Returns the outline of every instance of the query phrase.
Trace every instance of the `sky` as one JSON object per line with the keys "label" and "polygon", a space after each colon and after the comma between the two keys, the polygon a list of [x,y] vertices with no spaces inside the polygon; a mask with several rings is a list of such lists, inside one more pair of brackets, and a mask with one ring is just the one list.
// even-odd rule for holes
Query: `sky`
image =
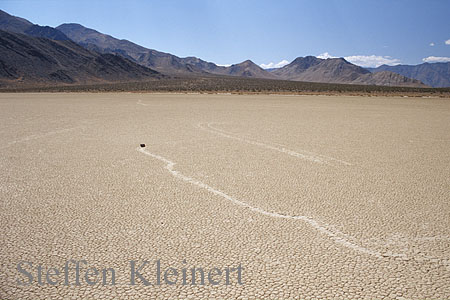
{"label": "sky", "polygon": [[282,66],[300,56],[314,55],[322,58],[335,57],[344,57],[351,62],[366,67],[375,67],[382,64],[419,64],[425,62],[450,61],[450,0],[314,0],[308,1],[268,0],[178,0],[145,0],[88,0],[0,0],[0,8],[10,14],[22,17],[36,24],[55,27],[63,23],[77,23],[121,39],[126,39],[148,48],[170,53],[182,57],[193,56],[222,65],[234,64],[249,59],[265,68]]}

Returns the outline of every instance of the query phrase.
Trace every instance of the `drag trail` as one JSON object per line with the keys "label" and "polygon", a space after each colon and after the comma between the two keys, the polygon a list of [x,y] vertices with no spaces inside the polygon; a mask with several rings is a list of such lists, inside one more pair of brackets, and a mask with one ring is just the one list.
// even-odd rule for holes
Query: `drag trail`
{"label": "drag trail", "polygon": [[334,158],[322,155],[317,154],[307,151],[302,150],[302,153],[287,149],[286,147],[280,145],[279,147],[265,143],[257,141],[236,136],[226,131],[216,128],[211,125],[215,123],[199,123],[198,126],[201,129],[227,138],[237,140],[246,143],[264,148],[270,150],[277,151],[281,153],[286,154],[298,158],[321,164],[333,165],[333,162],[336,162],[342,165],[351,166],[352,164],[348,162]]}
{"label": "drag trail", "polygon": [[[252,210],[273,217],[284,218],[305,221],[317,230],[330,238],[336,242],[346,247],[362,253],[377,257],[377,258],[388,257],[404,260],[417,259],[414,257],[409,257],[405,254],[388,252],[382,253],[373,249],[361,246],[354,242],[355,239],[347,234],[341,232],[333,225],[325,224],[319,225],[319,222],[310,217],[304,216],[292,216],[276,213],[267,212],[259,208],[254,208],[243,202],[236,200],[232,200],[242,204]],[[236,140],[270,150],[272,150],[298,158],[320,164],[336,166],[336,163],[346,166],[352,166],[353,164],[342,160],[302,150],[303,154],[289,149],[280,144],[280,147],[250,139],[240,137],[221,129],[216,128],[211,124],[221,124],[209,122],[210,123],[200,123],[196,126],[201,129],[218,135],[227,138]],[[450,260],[437,258],[432,256],[422,256],[421,259],[433,263],[446,266],[447,269],[450,270]],[[422,241],[427,240],[434,241],[433,238],[423,236]],[[445,236],[444,240],[450,239]]]}
{"label": "drag trail", "polygon": [[[415,257],[408,257],[405,253],[381,252],[361,245],[355,242],[355,238],[336,229],[336,226],[321,222],[309,216],[299,215],[289,215],[277,212],[271,212],[258,207],[253,206],[243,201],[234,198],[224,192],[210,186],[193,178],[187,176],[174,169],[176,163],[162,156],[150,152],[142,148],[136,149],[142,153],[166,163],[165,169],[170,172],[173,176],[186,182],[204,189],[235,204],[250,210],[250,211],[274,218],[286,219],[302,221],[310,225],[316,230],[342,246],[364,254],[379,258],[391,258],[403,261],[415,260]],[[238,141],[269,150],[274,151],[300,159],[323,165],[336,166],[354,166],[349,162],[331,157],[310,152],[305,150],[295,151],[289,149],[283,145],[275,145],[237,136],[230,132],[214,127],[214,124],[224,124],[211,122],[204,123],[200,122],[196,127],[204,131],[226,138]],[[450,261],[430,256],[422,256],[421,259],[431,263],[435,263],[446,266],[450,271]],[[139,100],[137,104],[146,106],[148,105]]]}
{"label": "drag trail", "polygon": [[[165,168],[170,174],[179,179],[190,184],[200,187],[215,195],[223,198],[237,205],[259,214],[273,218],[285,219],[298,221],[302,221],[311,226],[320,233],[326,236],[338,244],[342,246],[358,252],[364,254],[378,258],[390,258],[402,261],[416,260],[416,257],[409,257],[405,254],[401,253],[386,252],[382,253],[376,250],[365,247],[358,244],[353,237],[336,229],[336,226],[321,222],[309,216],[297,215],[289,215],[277,212],[270,212],[258,207],[253,206],[243,201],[234,198],[222,191],[212,187],[207,184],[185,175],[174,169],[176,163],[160,155],[150,152],[143,148],[137,148],[137,151],[165,163]],[[450,271],[450,260],[442,259],[430,256],[422,256],[421,259],[433,264],[443,265]]]}
{"label": "drag trail", "polygon": [[22,143],[33,140],[45,138],[55,135],[70,132],[84,128],[84,126],[76,126],[74,127],[66,128],[62,129],[58,129],[37,134],[26,136],[9,142],[3,146],[0,147],[0,149],[5,149],[9,147],[13,146],[17,144]]}
{"label": "drag trail", "polygon": [[[221,191],[193,178],[187,176],[174,169],[176,163],[159,155],[152,153],[142,148],[137,148],[138,151],[166,163],[165,168],[168,171],[175,177],[193,185],[200,187],[235,204],[250,210],[250,211],[270,217],[284,219],[297,220],[305,222],[321,233],[327,236],[337,243],[343,246],[365,254],[381,258],[385,255],[373,250],[368,249],[353,242],[351,237],[335,229],[330,229],[335,227],[334,226],[330,226],[307,216],[301,216],[299,215],[293,216],[275,212],[270,212],[254,206],[234,198]],[[394,255],[391,257],[402,257],[402,255]]]}

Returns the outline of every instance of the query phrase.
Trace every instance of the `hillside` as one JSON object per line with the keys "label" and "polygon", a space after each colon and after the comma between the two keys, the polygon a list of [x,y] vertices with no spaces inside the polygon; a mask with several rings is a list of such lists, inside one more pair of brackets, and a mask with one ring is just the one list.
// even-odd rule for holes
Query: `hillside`
{"label": "hillside", "polygon": [[24,30],[24,34],[36,37],[42,37],[54,40],[70,40],[64,33],[49,26],[32,25]]}
{"label": "hillside", "polygon": [[48,26],[43,26],[37,25],[32,23],[27,20],[14,16],[10,15],[4,11],[0,10],[0,30],[2,30],[17,33],[21,33],[32,36],[37,37],[42,37],[51,39],[56,40],[70,40],[65,34],[58,30],[52,27]]}
{"label": "hillside", "polygon": [[103,53],[112,53],[120,55],[130,59],[144,66],[146,66],[166,74],[199,75],[204,75],[208,74],[238,76],[264,78],[275,78],[277,77],[264,70],[252,62],[248,61],[228,67],[222,67],[210,62],[205,61],[195,57],[189,57],[183,58],[167,53],[161,52],[143,47],[127,40],[120,40],[92,29],[83,26],[79,24],[62,24],[56,28],[65,34],[74,41],[87,48],[93,50]]}
{"label": "hillside", "polygon": [[434,87],[450,87],[450,62],[445,63],[425,63],[417,65],[401,65],[391,66],[383,65],[377,68],[369,70],[375,73],[382,71],[389,71],[397,73],[407,77],[412,78],[419,80],[428,85]]}
{"label": "hillside", "polygon": [[4,83],[77,83],[110,82],[149,79],[154,78],[160,78],[161,74],[155,71],[136,64],[119,56],[108,54],[99,54],[88,50],[69,40],[61,41],[33,37],[17,33],[8,32],[0,30],[0,80]]}
{"label": "hillside", "polygon": [[111,53],[120,55],[142,65],[167,74],[183,74],[202,73],[202,71],[195,66],[174,55],[146,48],[126,40],[117,39],[111,36],[83,26],[79,24],[62,24],[56,28],[77,43],[89,49],[102,53]]}
{"label": "hillside", "polygon": [[0,10],[0,30],[10,31],[15,32],[24,33],[24,31],[28,28],[33,25],[32,23],[25,19],[14,16],[11,15],[2,10]]}
{"label": "hillside", "polygon": [[373,74],[368,70],[350,63],[342,58],[321,59],[311,56],[299,57],[289,64],[281,68],[272,70],[271,73],[276,75],[280,78],[287,80],[330,83],[357,84],[377,85],[419,87],[426,87],[420,82],[401,75],[390,73],[384,73],[379,75]]}
{"label": "hillside", "polygon": [[260,67],[254,63],[250,60],[247,60],[241,63],[232,65],[228,67],[224,68],[225,70],[224,74],[227,75],[245,77],[261,78],[272,79],[276,79],[277,77],[265,70]]}
{"label": "hillside", "polygon": [[318,63],[308,68],[297,76],[293,78],[293,80],[300,81],[327,82],[330,83],[350,83],[364,75],[370,72],[358,66],[352,64],[348,62],[342,58],[338,58],[334,59],[330,59],[322,60]]}
{"label": "hillside", "polygon": [[388,71],[381,71],[373,74],[369,73],[364,75],[357,79],[351,82],[354,84],[365,84],[383,86],[393,86],[414,87],[428,87],[420,81],[415,79],[412,79],[396,73]]}
{"label": "hillside", "polygon": [[305,57],[299,57],[297,58],[287,65],[281,68],[270,69],[270,72],[280,78],[290,80],[288,79],[293,79],[297,77],[309,68],[318,64],[322,61],[322,60],[313,56],[307,56]]}

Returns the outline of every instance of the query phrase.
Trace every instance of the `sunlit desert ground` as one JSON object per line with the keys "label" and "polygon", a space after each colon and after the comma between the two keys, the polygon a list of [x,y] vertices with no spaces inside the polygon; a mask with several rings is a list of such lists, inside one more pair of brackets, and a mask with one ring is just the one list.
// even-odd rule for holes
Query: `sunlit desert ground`
{"label": "sunlit desert ground", "polygon": [[[448,299],[450,292],[450,99],[324,96],[157,94],[122,93],[110,94],[0,94],[0,299],[420,299]],[[205,270],[243,267],[239,284],[236,270],[231,272],[228,286],[224,276],[215,276],[222,282],[211,285],[206,274],[205,285],[183,285],[180,273],[176,284],[156,283],[154,269],[158,259],[163,270],[199,267]],[[88,262],[82,266],[79,286],[75,286],[75,264],[70,264],[69,285],[64,285],[64,275],[53,276],[59,283],[51,286],[44,276],[42,286],[37,279],[37,267],[63,269],[68,260]],[[88,267],[115,269],[115,285],[87,284],[83,274]],[[141,273],[153,285],[146,286],[140,279],[130,286],[130,264],[131,260],[150,263]],[[16,269],[19,262],[31,262],[33,266],[22,265],[34,276],[32,282]]]}

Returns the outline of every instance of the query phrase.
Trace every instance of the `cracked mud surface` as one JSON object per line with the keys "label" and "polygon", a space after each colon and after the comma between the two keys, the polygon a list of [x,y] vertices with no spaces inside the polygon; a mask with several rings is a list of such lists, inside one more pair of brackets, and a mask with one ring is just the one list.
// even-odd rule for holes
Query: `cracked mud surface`
{"label": "cracked mud surface", "polygon": [[[300,299],[447,299],[450,292],[450,99],[312,96],[141,94],[0,94],[0,248],[0,298],[9,299]],[[230,285],[184,285],[180,283],[145,286],[142,282],[130,286],[130,260],[153,262],[158,259],[165,268],[201,267],[205,269],[243,266],[242,285],[232,276]],[[87,260],[88,267],[115,268],[116,285],[88,285],[83,278],[80,286],[75,286],[72,267],[69,286],[64,285],[64,276],[54,276],[60,283],[39,285],[35,276],[37,265],[62,271],[67,260]],[[20,261],[32,262],[33,283],[23,286],[17,283],[28,279],[16,269]],[[146,278],[155,279],[151,265],[145,274]]]}

